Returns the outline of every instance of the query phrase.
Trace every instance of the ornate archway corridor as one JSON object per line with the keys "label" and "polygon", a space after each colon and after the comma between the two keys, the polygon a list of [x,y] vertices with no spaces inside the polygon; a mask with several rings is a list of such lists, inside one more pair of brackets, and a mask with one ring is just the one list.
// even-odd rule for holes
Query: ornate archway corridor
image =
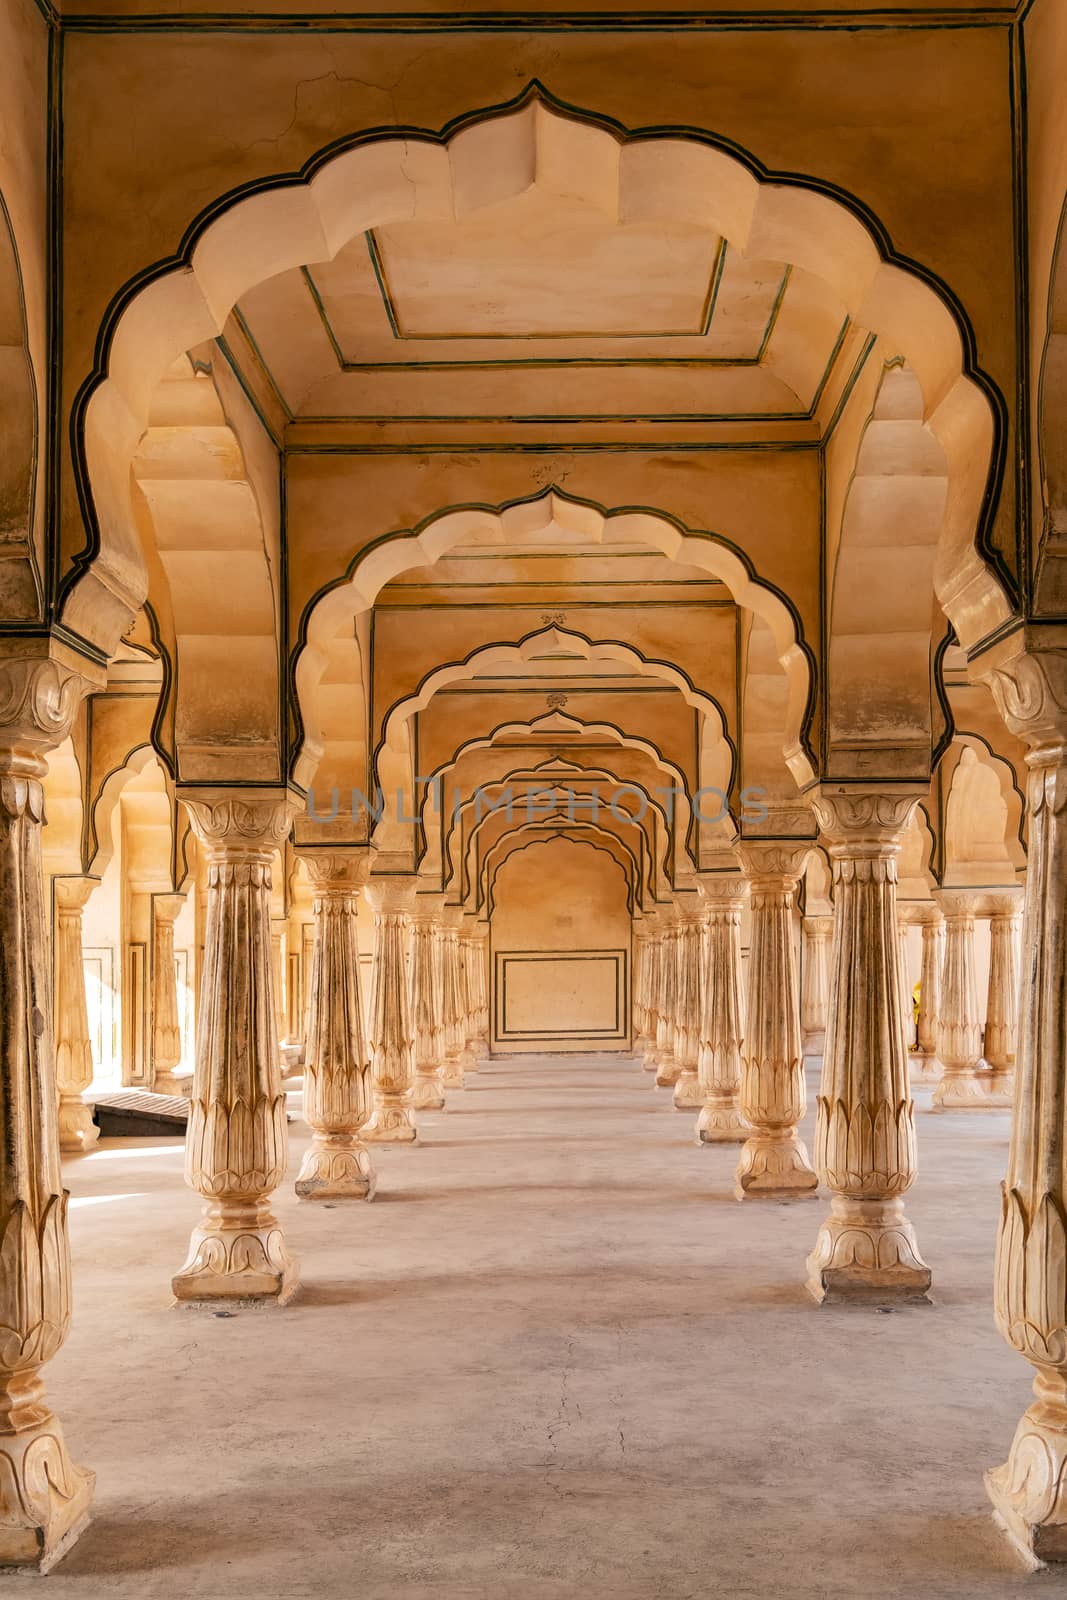
{"label": "ornate archway corridor", "polygon": [[[216,1600],[356,1593],[368,1600],[565,1600],[676,1600],[704,1594],[775,1595],[787,1570],[794,1600],[865,1596],[1014,1600],[1030,1584],[990,1520],[975,1463],[992,1457],[1022,1398],[1014,1354],[989,1334],[988,1258],[1008,1134],[1007,1112],[928,1116],[929,1090],[916,1089],[923,1182],[908,1205],[936,1276],[936,1307],[816,1308],[796,1268],[810,1246],[814,1206],[736,1204],[732,1194],[736,1149],[700,1147],[664,1089],[627,1056],[517,1057],[484,1063],[445,1112],[423,1116],[418,1148],[378,1148],[379,1199],[369,1208],[301,1206],[286,1183],[275,1207],[303,1271],[301,1291],[286,1310],[210,1316],[170,1311],[158,1286],[185,1244],[189,1205],[180,1203],[180,1142],[109,1140],[68,1166],[79,1315],[52,1375],[55,1402],[68,1412],[82,1395],[80,1438],[99,1475],[97,1518],[49,1581],[64,1600],[206,1594]],[[292,1124],[292,1170],[308,1139],[300,1122]],[[84,1405],[85,1373],[94,1373],[93,1406]]]}

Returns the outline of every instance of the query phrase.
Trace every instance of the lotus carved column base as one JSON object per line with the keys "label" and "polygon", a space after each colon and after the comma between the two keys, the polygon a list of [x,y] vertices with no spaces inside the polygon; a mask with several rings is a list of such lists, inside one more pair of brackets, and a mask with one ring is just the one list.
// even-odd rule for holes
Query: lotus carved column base
{"label": "lotus carved column base", "polygon": [[419,1110],[440,1110],[445,1108],[445,1098],[442,1087],[444,1080],[440,1072],[433,1070],[417,1070],[412,1093],[412,1105]]}
{"label": "lotus carved column base", "polygon": [[752,1129],[740,1113],[738,1095],[726,1095],[720,1100],[706,1100],[697,1119],[696,1130],[698,1142],[704,1144],[727,1143],[743,1143],[751,1137]]}
{"label": "lotus carved column base", "polygon": [[[36,1373],[10,1375],[3,1403],[9,1410],[9,1423],[0,1433],[0,1569],[13,1569],[45,1575],[60,1561],[90,1521],[95,1474],[70,1462],[59,1420],[48,1411]],[[27,1412],[27,1426],[19,1427],[14,1413]]]}
{"label": "lotus carved column base", "polygon": [[374,1111],[370,1119],[360,1130],[360,1137],[367,1142],[414,1142],[417,1137],[417,1131],[412,1115],[411,1091],[406,1091],[402,1094],[394,1095],[377,1094]]}
{"label": "lotus carved column base", "polygon": [[831,1213],[820,1229],[813,1252],[808,1257],[808,1289],[819,1304],[842,1304],[929,1303],[931,1271],[921,1257],[913,1227],[906,1218],[902,1198],[860,1199],[834,1194],[831,1203]]}
{"label": "lotus carved column base", "polygon": [[656,1072],[658,1069],[658,1056],[654,1044],[650,1044],[644,1047],[643,1058],[640,1065],[647,1071]]}
{"label": "lotus carved column base", "polygon": [[225,1201],[207,1206],[203,1223],[192,1232],[187,1261],[171,1282],[176,1300],[183,1305],[212,1305],[218,1302],[283,1305],[291,1298],[299,1283],[298,1264],[288,1255],[281,1229],[264,1201]]}
{"label": "lotus carved column base", "polygon": [[464,1088],[464,1069],[462,1057],[454,1056],[446,1059],[441,1071],[440,1083],[447,1089],[451,1088],[460,1089]]}
{"label": "lotus carved column base", "polygon": [[919,1052],[911,1052],[908,1059],[910,1082],[918,1085],[933,1086],[940,1082],[943,1075],[943,1065],[935,1055],[930,1055]]}
{"label": "lotus carved column base", "polygon": [[91,1109],[79,1096],[61,1098],[58,1107],[59,1148],[62,1152],[72,1154],[82,1152],[90,1148],[99,1139],[99,1129],[93,1121]]}
{"label": "lotus carved column base", "polygon": [[682,1067],[672,1055],[660,1054],[656,1070],[655,1084],[659,1087],[674,1087],[682,1073]]}
{"label": "lotus carved column base", "polygon": [[673,1097],[674,1106],[680,1110],[700,1109],[704,1102],[704,1092],[699,1082],[696,1065],[682,1069],[675,1083]]}
{"label": "lotus carved column base", "polygon": [[985,1483],[996,1517],[1023,1555],[1035,1566],[1053,1562],[1067,1562],[1067,1378],[1055,1371],[1039,1369],[1033,1385],[1037,1398],[1020,1419],[1007,1462],[985,1474]]}
{"label": "lotus carved column base", "polygon": [[997,1075],[970,1072],[962,1074],[943,1074],[934,1091],[932,1111],[964,1110],[997,1110],[1012,1109],[1013,1096],[1010,1080],[1005,1084],[1002,1080],[1005,1075]]}
{"label": "lotus carved column base", "polygon": [[304,1156],[294,1190],[300,1198],[311,1200],[353,1199],[371,1201],[376,1191],[376,1174],[368,1151],[359,1133],[314,1133],[312,1141]]}
{"label": "lotus carved column base", "polygon": [[815,1199],[818,1183],[807,1150],[794,1129],[778,1134],[760,1131],[750,1133],[741,1152],[735,1183],[735,1196],[738,1200],[763,1198],[770,1199]]}
{"label": "lotus carved column base", "polygon": [[179,1097],[187,1099],[191,1097],[193,1077],[192,1072],[181,1073],[169,1072],[157,1072],[152,1087],[153,1092],[159,1094]]}

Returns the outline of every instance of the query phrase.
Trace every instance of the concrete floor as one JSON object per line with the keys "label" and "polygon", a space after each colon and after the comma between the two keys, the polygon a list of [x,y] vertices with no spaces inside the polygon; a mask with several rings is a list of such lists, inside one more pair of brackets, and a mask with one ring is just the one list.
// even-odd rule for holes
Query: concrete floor
{"label": "concrete floor", "polygon": [[[315,1207],[283,1190],[277,1209],[303,1267],[303,1291],[289,1309],[224,1316],[171,1309],[168,1291],[198,1205],[181,1183],[181,1146],[169,1141],[115,1141],[70,1164],[76,1301],[73,1333],[48,1378],[75,1457],[97,1469],[96,1520],[46,1584],[58,1600],[135,1597],[372,1600],[661,1600],[789,1596],[789,1600],[985,1600],[1067,1594],[1067,1573],[1025,1574],[989,1518],[981,1469],[1002,1459],[1029,1391],[1029,1369],[996,1335],[989,1303],[993,1236],[1008,1127],[1002,1113],[919,1116],[922,1175],[909,1207],[935,1275],[936,1306],[893,1311],[816,1308],[803,1291],[804,1265],[824,1203],[738,1205],[731,1196],[735,1150],[697,1147],[691,1122],[633,1061],[604,1058],[515,1058],[487,1064],[445,1113],[425,1117],[420,1147],[378,1150],[381,1190],[374,1205]],[[307,1131],[294,1125],[292,1175]]]}

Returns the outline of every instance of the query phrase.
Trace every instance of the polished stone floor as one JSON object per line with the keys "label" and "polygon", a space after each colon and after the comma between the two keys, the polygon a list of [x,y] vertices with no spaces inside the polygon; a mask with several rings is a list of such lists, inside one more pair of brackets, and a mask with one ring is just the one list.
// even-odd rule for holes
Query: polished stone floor
{"label": "polished stone floor", "polygon": [[789,1205],[733,1201],[733,1148],[705,1149],[692,1142],[692,1122],[636,1063],[619,1057],[515,1058],[486,1064],[446,1113],[425,1116],[420,1147],[376,1150],[382,1184],[375,1204],[326,1208],[297,1202],[290,1188],[307,1130],[294,1124],[290,1178],[277,1207],[303,1268],[303,1291],[289,1309],[220,1316],[170,1308],[169,1275],[181,1262],[198,1201],[182,1185],[180,1144],[116,1140],[69,1164],[76,1295],[74,1330],[49,1379],[75,1457],[98,1471],[96,1522],[47,1581],[49,1595],[73,1599],[324,1600],[757,1600],[997,1600],[1067,1594],[1067,1574],[1025,1575],[989,1518],[980,1472],[1003,1457],[1029,1390],[1029,1368],[1003,1345],[992,1324],[990,1285],[994,1227],[1008,1131],[1007,1114],[919,1115],[922,1174],[909,1206],[935,1277],[937,1305],[893,1311],[816,1308],[803,1291],[804,1263],[825,1200]]}

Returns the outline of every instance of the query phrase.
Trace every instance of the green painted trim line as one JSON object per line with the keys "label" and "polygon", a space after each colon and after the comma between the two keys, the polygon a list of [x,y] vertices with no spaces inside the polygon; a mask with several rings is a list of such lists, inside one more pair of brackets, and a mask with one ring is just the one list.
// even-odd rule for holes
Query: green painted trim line
{"label": "green painted trim line", "polygon": [[833,346],[825,368],[817,386],[807,413],[807,420],[814,420],[830,377],[838,358],[851,325],[851,319],[846,315]]}
{"label": "green painted trim line", "polygon": [[473,444],[469,441],[391,444],[320,444],[286,443],[286,455],[388,456],[393,455],[423,456],[430,454],[457,454],[475,457],[490,454],[574,454],[599,453],[651,454],[735,451],[755,452],[778,451],[817,451],[823,446],[820,439],[807,440],[665,443],[624,441],[604,442],[566,442]]}
{"label": "green painted trim line", "polygon": [[175,682],[174,664],[164,644],[157,614],[147,598],[142,605],[149,624],[150,636],[157,650],[163,674],[156,707],[150,730],[150,739],[152,747],[172,782],[177,778],[175,755],[165,747],[162,734],[163,723],[168,712],[172,688]]}
{"label": "green painted trim line", "polygon": [[756,359],[757,365],[762,363],[779,316],[793,268],[791,264],[787,264],[784,271],[761,341]]}
{"label": "green painted trim line", "polygon": [[304,265],[298,269],[308,288],[312,301],[334,353],[340,367],[344,370],[344,357],[326,313],[325,308],[321,295],[308,267]]}
{"label": "green painted trim line", "polygon": [[820,448],[824,450],[835,432],[868,359],[877,342],[877,335],[869,334],[855,363],[821,440]]}
{"label": "green painted trim line", "polygon": [[273,392],[288,424],[293,422],[295,416],[274,376],[272,371],[239,306],[235,304],[230,314],[240,330],[263,374]]}
{"label": "green painted trim line", "polygon": [[[667,413],[547,413],[505,416],[500,414],[445,414],[391,413],[385,414],[295,416],[293,426],[334,427],[364,425],[410,426],[425,425],[570,426],[608,424],[627,425],[707,425],[737,423],[800,424],[810,423],[815,420],[810,412],[688,413],[679,411]],[[423,447],[413,441],[408,447],[416,453]]]}
{"label": "green painted trim line", "polygon": [[[391,292],[387,283],[385,268],[373,229],[366,229],[363,235],[383,306],[393,338],[398,340],[406,337],[401,331]],[[331,329],[331,340],[339,351],[340,347],[333,332],[320,296],[319,303],[322,308],[323,319]],[[340,357],[340,365],[344,368],[344,358]]]}
{"label": "green painted trim line", "polygon": [[45,405],[44,544],[47,578],[47,616],[54,616],[59,611],[61,523],[60,512],[62,463],[63,313],[63,33],[54,27],[49,31],[47,59],[46,210],[45,268],[47,280],[45,292],[45,337],[47,364]]}
{"label": "green painted trim line", "polygon": [[910,27],[942,31],[1007,28],[1016,20],[1014,10],[987,6],[972,12],[926,10],[920,7],[878,7],[852,12],[833,8],[798,11],[767,11],[755,17],[752,13],[658,12],[647,11],[561,12],[541,17],[500,12],[479,14],[461,13],[385,12],[358,14],[249,13],[240,18],[226,12],[207,12],[193,16],[179,12],[146,13],[139,15],[86,14],[62,19],[63,31],[116,33],[147,32],[283,33],[314,34],[374,33],[393,34],[448,32],[479,33],[566,33],[688,32],[709,33],[807,31],[814,27],[852,32],[888,32]]}
{"label": "green painted trim line", "polygon": [[1036,579],[1033,556],[1032,431],[1031,397],[1029,199],[1027,81],[1024,39],[1021,25],[1016,25],[1009,37],[1009,96],[1012,149],[1012,218],[1014,241],[1016,360],[1016,566],[1020,603],[1025,613],[1030,610]]}
{"label": "green painted trim line", "polygon": [[723,275],[728,246],[728,241],[724,237],[720,239],[708,287],[701,327],[701,336],[705,338],[709,335]]}
{"label": "green painted trim line", "polygon": [[215,340],[215,344],[226,361],[265,432],[280,454],[284,449],[283,439],[275,431],[263,410],[258,397],[246,377],[226,339],[220,333]]}

